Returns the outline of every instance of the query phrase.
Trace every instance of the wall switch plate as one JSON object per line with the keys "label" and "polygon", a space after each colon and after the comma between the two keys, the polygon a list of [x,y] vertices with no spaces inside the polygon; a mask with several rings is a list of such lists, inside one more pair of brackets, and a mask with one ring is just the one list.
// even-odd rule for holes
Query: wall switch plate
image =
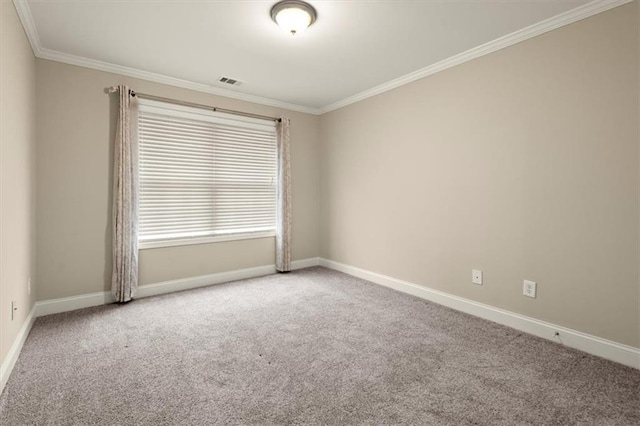
{"label": "wall switch plate", "polygon": [[480,270],[472,270],[472,281],[473,283],[478,285],[482,285],[482,271]]}
{"label": "wall switch plate", "polygon": [[524,280],[523,287],[523,295],[528,297],[535,298],[536,298],[537,283],[532,281],[526,280]]}

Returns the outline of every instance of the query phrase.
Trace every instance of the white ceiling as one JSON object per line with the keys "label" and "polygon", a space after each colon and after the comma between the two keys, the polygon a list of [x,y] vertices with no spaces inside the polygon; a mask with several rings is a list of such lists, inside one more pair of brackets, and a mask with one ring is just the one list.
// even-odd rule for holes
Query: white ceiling
{"label": "white ceiling", "polygon": [[[15,2],[37,56],[106,69],[119,70],[128,75],[181,79],[180,85],[205,88],[210,92],[316,113],[331,109],[433,72],[440,68],[458,63],[587,16],[627,1],[597,1],[586,5],[587,0],[411,1],[394,0],[380,1],[337,1],[309,0],[318,12],[318,20],[303,33],[291,37],[270,20],[269,10],[276,1],[90,0],[16,0]],[[235,87],[216,82],[221,75],[244,80],[243,86]]]}

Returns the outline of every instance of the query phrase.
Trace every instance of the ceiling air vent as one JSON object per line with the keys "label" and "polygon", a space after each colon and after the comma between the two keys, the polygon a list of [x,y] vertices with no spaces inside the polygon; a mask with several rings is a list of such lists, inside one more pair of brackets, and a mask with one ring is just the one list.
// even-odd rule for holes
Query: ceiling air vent
{"label": "ceiling air vent", "polygon": [[218,81],[222,83],[223,83],[235,86],[240,86],[243,82],[237,79],[226,77],[222,76],[224,77],[220,77]]}

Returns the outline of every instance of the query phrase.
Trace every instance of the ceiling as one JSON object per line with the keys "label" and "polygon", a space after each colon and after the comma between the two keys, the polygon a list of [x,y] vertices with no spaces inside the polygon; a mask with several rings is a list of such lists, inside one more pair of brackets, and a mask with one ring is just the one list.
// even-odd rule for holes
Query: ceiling
{"label": "ceiling", "polygon": [[[36,56],[148,79],[223,95],[313,113],[322,113],[397,86],[626,2],[626,0],[588,2],[584,0],[414,1],[391,0],[383,1],[334,1],[309,0],[318,12],[318,20],[303,33],[293,36],[280,29],[270,18],[269,10],[276,1],[92,0],[14,0]],[[244,81],[241,86],[229,86],[217,81],[222,75]]]}

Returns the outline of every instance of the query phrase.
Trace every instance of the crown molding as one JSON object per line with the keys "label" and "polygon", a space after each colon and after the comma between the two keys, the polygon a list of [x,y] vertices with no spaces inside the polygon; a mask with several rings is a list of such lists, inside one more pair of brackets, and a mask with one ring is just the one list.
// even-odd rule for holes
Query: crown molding
{"label": "crown molding", "polygon": [[40,58],[127,76],[168,85],[278,108],[316,115],[320,115],[346,106],[394,89],[431,75],[524,41],[545,33],[628,3],[634,0],[596,0],[571,10],[463,52],[421,69],[323,107],[319,108],[308,107],[262,97],[240,93],[208,85],[132,68],[60,52],[42,47],[29,7],[27,0],[13,0],[16,9],[35,56]]}
{"label": "crown molding", "polygon": [[254,103],[274,107],[305,113],[319,115],[319,109],[307,107],[262,97],[235,92],[229,90],[213,87],[209,85],[176,78],[160,74],[123,66],[69,54],[41,47],[40,54],[35,56],[40,58],[97,70],[126,76],[196,91]]}
{"label": "crown molding", "polygon": [[634,0],[596,0],[589,3],[509,34],[438,62],[421,69],[336,102],[321,108],[319,113],[323,114],[369,98],[453,67],[537,36],[633,1]]}
{"label": "crown molding", "polygon": [[35,56],[39,58],[68,64],[131,77],[196,91],[278,108],[316,115],[320,114],[320,109],[298,105],[263,97],[235,92],[201,83],[194,82],[151,72],[69,54],[42,47],[32,15],[27,0],[13,0],[17,12]]}
{"label": "crown molding", "polygon": [[34,54],[37,58],[41,50],[41,43],[30,10],[27,0],[13,0],[14,5],[19,17]]}

